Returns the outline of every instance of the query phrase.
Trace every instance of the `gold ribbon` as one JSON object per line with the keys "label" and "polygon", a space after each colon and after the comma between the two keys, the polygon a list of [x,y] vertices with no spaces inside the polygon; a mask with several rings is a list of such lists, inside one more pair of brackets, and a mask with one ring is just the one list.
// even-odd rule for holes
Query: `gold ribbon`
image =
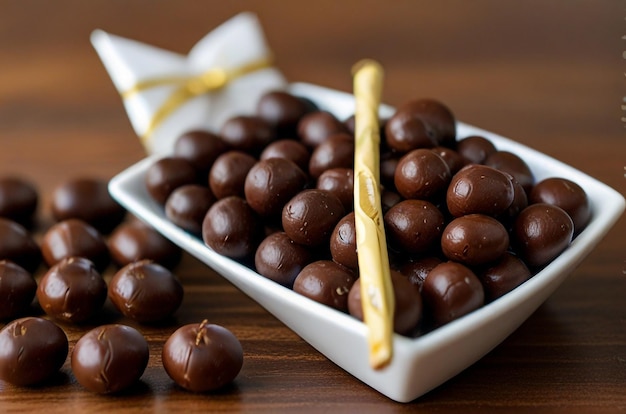
{"label": "gold ribbon", "polygon": [[147,79],[139,82],[129,89],[120,93],[123,99],[127,99],[145,90],[167,85],[180,85],[170,95],[163,104],[155,113],[150,121],[147,129],[140,138],[145,146],[150,136],[161,123],[187,101],[200,95],[221,89],[235,79],[259,70],[265,69],[272,66],[272,60],[269,56],[245,64],[240,67],[227,70],[220,68],[212,68],[198,75],[190,76],[175,76]]}

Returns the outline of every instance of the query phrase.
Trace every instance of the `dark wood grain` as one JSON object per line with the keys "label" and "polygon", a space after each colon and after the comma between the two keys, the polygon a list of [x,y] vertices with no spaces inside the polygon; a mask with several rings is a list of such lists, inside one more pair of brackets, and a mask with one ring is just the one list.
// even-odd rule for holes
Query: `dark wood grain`
{"label": "dark wood grain", "polygon": [[[120,99],[89,42],[89,33],[96,28],[184,53],[209,30],[241,10],[257,11],[281,68],[289,80],[311,82],[347,91],[351,89],[350,66],[364,56],[379,59],[386,68],[384,100],[393,105],[415,97],[435,97],[447,103],[460,119],[513,138],[580,169],[624,193],[626,149],[621,103],[626,93],[622,53],[626,48],[626,6],[621,2],[527,1],[523,2],[475,1],[319,1],[308,4],[275,0],[230,2],[93,0],[89,1],[0,0],[0,175],[21,174],[37,183],[42,198],[38,235],[50,224],[49,199],[54,187],[69,178],[84,174],[109,178],[145,156],[129,124]],[[421,409],[442,412],[502,411],[577,412],[606,412],[626,409],[626,246],[624,217],[553,296],[500,346],[452,380],[410,404],[396,404],[339,369],[242,293],[188,255],[176,272],[185,284],[185,299],[174,319],[158,327],[139,327],[150,343],[150,362],[140,384],[125,394],[109,398],[86,392],[73,378],[68,362],[53,383],[37,388],[17,388],[0,382],[0,412],[66,411],[79,412],[118,410],[129,412],[149,411],[270,412],[289,411],[370,412],[401,412]],[[245,350],[245,365],[233,386],[217,394],[197,395],[177,388],[161,368],[160,351],[165,338],[179,325],[205,318],[229,328],[240,338]],[[131,324],[108,306],[96,324],[113,321]],[[90,326],[65,326],[72,345]]]}

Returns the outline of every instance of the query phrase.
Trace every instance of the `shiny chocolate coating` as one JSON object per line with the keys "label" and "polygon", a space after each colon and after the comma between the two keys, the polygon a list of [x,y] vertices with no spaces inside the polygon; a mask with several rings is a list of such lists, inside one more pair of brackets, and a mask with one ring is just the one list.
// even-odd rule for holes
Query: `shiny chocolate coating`
{"label": "shiny chocolate coating", "polygon": [[317,246],[328,243],[331,234],[338,221],[346,214],[343,205],[337,196],[327,191],[315,189],[309,189],[301,192],[295,196],[284,206],[282,214],[282,222],[283,228],[289,237],[297,243],[309,246]]}
{"label": "shiny chocolate coating", "polygon": [[275,131],[272,125],[262,118],[255,116],[245,116],[241,115],[228,119],[223,125],[219,134],[222,140],[228,144],[233,149],[252,154],[256,156],[271,142],[276,139]]}
{"label": "shiny chocolate coating", "polygon": [[145,177],[146,187],[149,194],[152,198],[163,206],[170,194],[177,188],[183,185],[196,183],[197,173],[191,163],[185,159],[172,157],[165,157],[156,161],[147,169]]}
{"label": "shiny chocolate coating", "polygon": [[499,260],[492,264],[478,271],[477,275],[484,287],[485,295],[487,301],[492,301],[502,296],[511,291],[526,281],[532,276],[530,271],[524,262],[516,256],[509,252],[505,252]]}
{"label": "shiny chocolate coating", "polygon": [[234,381],[243,366],[243,349],[237,337],[229,330],[221,326],[209,323],[205,320],[199,324],[190,324],[182,326],[171,335],[163,346],[162,360],[165,370],[172,380],[184,389],[194,392],[207,392],[217,390]]}
{"label": "shiny chocolate coating", "polygon": [[422,120],[432,129],[438,145],[453,146],[456,138],[456,123],[454,115],[448,107],[442,103],[436,100],[427,98],[412,100],[405,103],[398,108],[399,111],[411,111],[414,115]]}
{"label": "shiny chocolate coating", "polygon": [[14,262],[24,268],[27,272],[32,273],[38,268],[42,260],[40,247],[39,246],[24,226],[14,221],[0,217],[0,260],[9,260]]}
{"label": "shiny chocolate coating", "polygon": [[[405,276],[395,270],[391,270],[391,280],[395,299],[394,320],[394,332],[403,335],[412,335],[417,329],[422,318],[423,305],[421,296],[417,287],[412,284]],[[350,314],[360,320],[363,320],[363,312],[361,298],[361,279],[357,279],[352,286],[348,295],[348,306]]]}
{"label": "shiny chocolate coating", "polygon": [[354,162],[354,140],[352,136],[346,133],[335,134],[330,136],[316,147],[313,151],[310,158],[308,170],[311,177],[315,180],[325,171],[332,168],[353,168]]}
{"label": "shiny chocolate coating", "polygon": [[420,291],[421,292],[424,281],[430,271],[442,262],[442,260],[434,256],[427,256],[419,259],[409,261],[405,263],[400,267],[399,272],[406,276],[413,285],[417,286]]}
{"label": "shiny chocolate coating", "polygon": [[108,240],[109,247],[112,259],[117,265],[121,267],[133,262],[143,259],[147,259],[152,260],[170,269],[176,268],[182,257],[182,250],[176,245],[164,237],[156,230],[150,226],[138,220],[133,220],[120,224],[111,235]]}
{"label": "shiny chocolate coating", "polygon": [[46,231],[41,242],[41,249],[45,262],[51,267],[63,259],[70,257],[82,257],[90,260],[95,266],[98,271],[102,271],[110,264],[110,256],[108,247],[104,238],[100,232],[92,226],[80,219],[68,219],[55,224]]}
{"label": "shiny chocolate coating", "polygon": [[384,189],[381,194],[381,207],[384,215],[390,209],[397,204],[403,200],[403,199],[397,192]]}
{"label": "shiny chocolate coating", "polygon": [[485,299],[483,287],[477,276],[467,267],[459,263],[450,261],[439,264],[429,272],[422,286],[422,295],[425,307],[424,311],[435,327],[446,324],[483,306]]}
{"label": "shiny chocolate coating", "polygon": [[555,205],[563,209],[573,219],[575,235],[579,233],[586,227],[591,218],[591,207],[586,193],[582,187],[576,183],[565,178],[557,177],[551,177],[538,182],[532,189],[529,195],[529,203],[545,203]]}
{"label": "shiny chocolate coating", "polygon": [[483,164],[510,174],[522,186],[527,194],[529,193],[535,183],[534,175],[525,161],[517,155],[507,151],[496,151],[487,156]]}
{"label": "shiny chocolate coating", "polygon": [[471,266],[485,264],[499,259],[509,246],[509,234],[503,225],[497,219],[481,214],[471,214],[454,219],[445,227],[441,239],[441,247],[444,254],[450,259]]}
{"label": "shiny chocolate coating", "polygon": [[514,197],[514,190],[513,183],[505,173],[487,166],[475,164],[471,164],[461,169],[452,179],[446,193],[446,201],[449,212],[455,217],[459,217],[463,215],[476,213],[497,216],[503,214],[512,204]]}
{"label": "shiny chocolate coating", "polygon": [[303,144],[309,148],[315,148],[329,137],[332,135],[339,133],[349,133],[347,127],[332,114],[325,111],[315,111],[309,113],[302,118],[298,124],[298,135]]}
{"label": "shiny chocolate coating", "polygon": [[295,137],[298,123],[311,109],[310,103],[287,92],[281,91],[272,91],[264,94],[259,100],[256,109],[256,114],[275,128],[278,136],[285,137]]}
{"label": "shiny chocolate coating", "polygon": [[525,208],[528,206],[528,198],[527,193],[521,184],[512,176],[507,174],[510,181],[512,182],[514,194],[512,203],[508,208],[505,213],[497,217],[505,223],[509,223],[513,219]]}
{"label": "shiny chocolate coating", "polygon": [[407,153],[414,150],[424,148],[431,148],[437,145],[438,141],[435,132],[431,126],[413,112],[409,107],[404,110],[397,110],[394,115],[390,118],[386,124],[385,129],[386,144],[394,150],[400,153]]}
{"label": "shiny chocolate coating", "polygon": [[468,161],[456,151],[450,148],[441,146],[438,146],[430,149],[438,155],[445,161],[449,168],[451,175],[455,175],[460,169],[467,165]]}
{"label": "shiny chocolate coating", "polygon": [[36,187],[29,181],[23,178],[14,176],[0,177],[0,216],[10,220],[15,221],[24,226],[29,227],[33,224],[33,220],[39,203],[39,196]]}
{"label": "shiny chocolate coating", "polygon": [[471,163],[476,164],[482,164],[489,156],[497,151],[493,143],[486,138],[481,136],[469,136],[458,141],[456,147],[457,152]]}
{"label": "shiny chocolate coating", "polygon": [[272,158],[283,158],[293,162],[304,171],[308,171],[308,167],[311,154],[305,145],[298,141],[291,139],[281,139],[283,140],[278,140],[271,143],[263,150],[260,156],[260,160],[264,160]]}
{"label": "shiny chocolate coating", "polygon": [[282,232],[274,232],[266,237],[260,244],[255,253],[255,268],[258,273],[288,288],[292,288],[295,279],[303,268],[311,261],[311,253],[309,249],[296,243],[288,237],[286,233]]}
{"label": "shiny chocolate coating", "polygon": [[382,185],[386,188],[391,190],[395,189],[394,178],[399,159],[395,153],[393,154],[388,153],[386,154],[381,154],[380,167],[380,180]]}
{"label": "shiny chocolate coating", "polygon": [[42,309],[49,315],[57,319],[68,322],[77,323],[85,322],[98,314],[102,308],[107,296],[107,286],[101,275],[90,260],[79,257],[68,257],[58,262],[47,271],[39,283],[37,291],[37,298]]}
{"label": "shiny chocolate coating", "polygon": [[444,216],[438,208],[430,202],[422,200],[404,200],[390,208],[384,216],[385,231],[387,236],[388,242],[392,248],[414,255],[431,251],[439,245],[441,237],[445,224]]}
{"label": "shiny chocolate coating", "polygon": [[298,293],[315,301],[331,307],[342,312],[348,312],[348,294],[357,277],[353,271],[332,261],[326,260],[319,260],[309,264],[299,273],[294,282],[293,286],[293,290]]}
{"label": "shiny chocolate coating", "polygon": [[175,140],[173,151],[173,156],[187,160],[194,168],[197,172],[198,178],[202,182],[205,180],[213,164],[217,157],[226,152],[229,148],[228,146],[220,137],[213,133],[201,130],[195,130],[184,133]]}
{"label": "shiny chocolate coating", "polygon": [[102,233],[108,234],[123,220],[126,214],[125,209],[112,198],[108,190],[108,181],[102,179],[89,177],[78,177],[66,181],[55,188],[52,195],[51,210],[54,220],[61,221],[74,218],[82,220],[89,224]]}
{"label": "shiny chocolate coating", "polygon": [[160,321],[172,315],[181,305],[184,293],[182,285],[176,276],[168,269],[150,260],[141,260],[127,265],[120,269],[109,282],[108,291],[108,297],[116,308],[124,315],[141,323],[151,323]]}
{"label": "shiny chocolate coating", "polygon": [[39,384],[50,379],[60,370],[68,355],[68,339],[62,329],[52,322],[45,319],[34,317],[27,317],[12,321],[0,330],[0,379],[9,383],[20,386],[27,386]]}
{"label": "shiny chocolate coating", "polygon": [[220,199],[232,196],[244,197],[244,185],[247,174],[257,161],[254,157],[244,152],[238,151],[228,151],[217,158],[210,171],[208,179],[209,186],[216,198]]}
{"label": "shiny chocolate coating", "polygon": [[355,218],[354,212],[352,211],[342,218],[335,227],[331,235],[330,242],[330,251],[333,260],[343,266],[354,270],[358,270],[358,261],[356,241]]}
{"label": "shiny chocolate coating", "polygon": [[519,213],[513,226],[512,241],[516,251],[529,267],[533,268],[542,267],[550,262],[570,245],[574,231],[574,225],[572,219],[564,210],[557,206],[544,203],[530,205]]}
{"label": "shiny chocolate coating", "polygon": [[232,196],[217,201],[209,210],[203,222],[203,230],[202,234],[205,244],[222,255],[232,258],[241,259],[249,257],[255,253],[262,231],[262,223],[258,216],[245,200],[240,197]]}
{"label": "shiny chocolate coating", "polygon": [[262,217],[271,218],[279,218],[283,207],[292,197],[305,188],[309,177],[293,162],[282,158],[270,158],[270,159],[257,162],[250,170],[246,177],[244,185],[244,191],[246,200],[251,208]]}
{"label": "shiny chocolate coating", "polygon": [[318,178],[316,188],[322,190],[328,191],[336,195],[340,200],[346,212],[353,210],[354,202],[354,170],[349,168],[334,168],[324,171]]}
{"label": "shiny chocolate coating", "polygon": [[141,333],[132,327],[118,324],[110,324],[97,327],[88,332],[77,341],[71,356],[71,369],[77,381],[85,388],[90,391],[101,394],[106,394],[119,392],[129,388],[137,382],[145,371],[149,357],[149,348],[146,340]]}
{"label": "shiny chocolate coating", "polygon": [[216,200],[211,190],[207,187],[196,184],[188,184],[180,187],[173,191],[166,201],[165,208],[166,217],[172,222],[183,229],[197,235],[201,234],[202,224],[207,211]]}
{"label": "shiny chocolate coating", "polygon": [[37,284],[33,276],[20,266],[10,261],[4,260],[0,260],[0,321],[14,319],[24,314],[29,308],[33,300],[37,288]]}
{"label": "shiny chocolate coating", "polygon": [[395,186],[399,194],[408,199],[430,199],[445,192],[451,178],[449,167],[442,158],[432,151],[427,149],[417,149],[410,152],[401,158],[396,169],[394,179]]}

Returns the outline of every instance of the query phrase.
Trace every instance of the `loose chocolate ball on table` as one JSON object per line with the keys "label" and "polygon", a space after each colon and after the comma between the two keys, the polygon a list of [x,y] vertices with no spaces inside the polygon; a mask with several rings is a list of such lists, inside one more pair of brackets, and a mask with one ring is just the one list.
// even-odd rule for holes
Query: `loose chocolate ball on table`
{"label": "loose chocolate ball on table", "polygon": [[[391,270],[391,280],[395,299],[394,322],[394,332],[403,335],[409,336],[413,334],[419,326],[422,316],[422,299],[417,287],[412,284],[405,276],[394,270]],[[363,315],[361,289],[361,279],[357,279],[352,286],[348,295],[348,306],[350,314],[360,320],[363,320]]]}
{"label": "loose chocolate ball on table", "polygon": [[570,245],[574,232],[574,227],[572,219],[564,210],[557,206],[543,203],[530,205],[520,212],[514,223],[512,233],[512,243],[515,250],[528,266],[532,268],[537,268],[547,265]]}
{"label": "loose chocolate ball on table", "polygon": [[126,213],[125,209],[112,198],[108,190],[108,181],[102,179],[89,177],[78,177],[66,181],[55,188],[52,195],[51,207],[52,215],[57,222],[69,219],[79,219],[89,224],[102,233],[109,234],[124,218]]}
{"label": "loose chocolate ball on table", "polygon": [[448,210],[455,218],[463,215],[476,213],[497,216],[503,214],[511,205],[515,196],[513,183],[507,174],[488,166],[472,164],[461,169],[452,179],[446,193],[446,201]]}
{"label": "loose chocolate ball on table", "polygon": [[40,248],[25,227],[14,221],[0,217],[0,260],[9,260],[14,262],[24,268],[27,272],[32,273],[38,268],[41,263],[41,252]]}
{"label": "loose chocolate ball on table", "polygon": [[182,251],[179,247],[163,236],[156,230],[150,226],[136,219],[121,224],[109,237],[108,243],[112,259],[118,266],[122,267],[133,262],[144,259],[148,259],[156,262],[171,270],[178,265],[182,257]]}
{"label": "loose chocolate ball on table", "polygon": [[244,185],[244,191],[246,200],[251,208],[262,217],[270,219],[279,219],[284,205],[288,201],[299,192],[304,189],[307,183],[308,179],[307,175],[293,162],[282,158],[271,158],[256,163],[247,174]]}
{"label": "loose chocolate ball on table", "polygon": [[282,222],[283,228],[289,237],[297,243],[309,246],[317,246],[328,243],[331,234],[335,226],[345,214],[343,205],[337,196],[327,191],[315,189],[309,189],[301,192],[292,198],[284,207],[282,213]]}
{"label": "loose chocolate ball on table", "polygon": [[513,254],[509,252],[505,252],[498,261],[477,271],[477,275],[483,284],[485,295],[487,301],[492,301],[502,296],[511,291],[526,281],[532,276],[529,269],[523,261]]}
{"label": "loose chocolate ball on table", "polygon": [[434,327],[444,325],[483,306],[484,302],[484,292],[482,284],[472,270],[462,264],[450,261],[439,264],[429,272],[423,283],[422,290],[422,296],[424,300],[424,312],[429,318]]}
{"label": "loose chocolate ball on table", "polygon": [[354,210],[354,170],[350,168],[333,168],[325,171],[318,177],[316,188],[322,190],[328,191],[336,195],[340,200],[346,212]]}
{"label": "loose chocolate ball on table", "polygon": [[330,136],[339,133],[349,133],[347,127],[332,114],[325,111],[316,111],[307,114],[302,118],[298,124],[298,135],[303,144],[309,148],[315,148]]}
{"label": "loose chocolate ball on table", "polygon": [[441,248],[444,254],[451,260],[463,263],[469,266],[482,265],[499,259],[509,247],[509,235],[504,226],[496,219],[486,215],[478,214],[470,214],[453,219],[445,228],[441,237]]}
{"label": "loose chocolate ball on table", "polygon": [[177,277],[168,269],[150,260],[141,260],[129,264],[120,269],[111,280],[108,287],[108,297],[116,308],[124,315],[141,323],[151,323],[160,321],[172,315],[181,305],[183,298],[183,288]]}
{"label": "loose chocolate ball on table", "polygon": [[591,209],[587,195],[581,186],[570,180],[559,177],[551,177],[538,182],[532,189],[529,195],[529,202],[533,204],[536,203],[545,203],[555,205],[563,209],[572,219],[574,226],[574,231],[575,235],[579,234],[586,226],[591,218]]}
{"label": "loose chocolate ball on table", "polygon": [[354,212],[350,212],[339,221],[332,232],[330,240],[330,251],[333,260],[341,265],[354,270],[358,270],[358,261],[356,240],[355,219]]}
{"label": "loose chocolate ball on table", "polygon": [[208,179],[210,189],[216,197],[218,199],[234,196],[244,197],[244,188],[246,176],[251,168],[256,164],[257,160],[252,156],[244,152],[238,151],[228,151],[217,158],[210,171]]}
{"label": "loose chocolate ball on table", "polygon": [[495,151],[497,152],[491,153],[485,160],[483,164],[507,173],[513,176],[521,185],[526,193],[529,194],[535,182],[534,175],[525,161],[517,155],[507,151]]}
{"label": "loose chocolate ball on table", "polygon": [[270,143],[276,139],[276,134],[272,125],[260,117],[254,116],[245,116],[236,116],[227,120],[223,125],[219,134],[222,140],[229,145],[232,149],[242,151],[256,156]]}
{"label": "loose chocolate ball on table", "polygon": [[30,227],[33,223],[33,219],[38,207],[39,199],[38,193],[36,187],[30,182],[24,178],[11,176],[0,177],[0,216],[16,222],[26,227]]}
{"label": "loose chocolate ball on table", "polygon": [[227,144],[217,135],[207,131],[199,130],[193,130],[185,133],[176,139],[173,151],[173,156],[177,158],[181,158],[186,160],[194,167],[198,174],[199,182],[204,182],[209,173],[210,169],[217,157],[226,152],[229,148]]}
{"label": "loose chocolate ball on table", "polygon": [[98,327],[88,332],[77,341],[71,356],[71,369],[78,382],[87,390],[97,393],[104,394],[120,392],[134,385],[141,377],[147,366],[149,355],[148,343],[141,333],[132,327],[116,324],[111,324]]}
{"label": "loose chocolate ball on table", "polygon": [[411,283],[418,287],[420,292],[421,292],[424,281],[430,271],[443,262],[440,258],[433,256],[428,256],[417,259],[408,261],[401,266],[399,270],[402,274],[408,278]]}
{"label": "loose chocolate ball on table", "polygon": [[384,215],[384,222],[389,245],[395,249],[413,255],[422,254],[432,251],[438,247],[445,224],[444,216],[438,208],[430,202],[422,200],[404,200],[390,208]]}
{"label": "loose chocolate ball on table", "polygon": [[110,264],[110,256],[108,247],[104,238],[97,229],[85,222],[79,219],[68,219],[55,224],[46,231],[41,242],[41,249],[45,262],[51,267],[63,259],[70,257],[83,257],[90,260],[95,266],[98,271],[102,272]]}
{"label": "loose chocolate ball on table", "polygon": [[0,379],[9,383],[20,386],[27,386],[39,384],[52,378],[60,369],[66,360],[68,352],[68,339],[62,329],[52,322],[35,316],[15,320],[6,325],[0,332]]}
{"label": "loose chocolate ball on table", "polygon": [[293,290],[298,293],[315,301],[331,307],[342,312],[348,312],[348,294],[351,288],[358,276],[351,270],[332,261],[326,260],[320,260],[309,264],[303,268],[296,278],[293,284]]}
{"label": "loose chocolate ball on table", "polygon": [[493,143],[486,138],[481,136],[469,136],[458,141],[456,147],[457,152],[471,163],[476,164],[482,164],[489,156],[497,151],[497,150]]}
{"label": "loose chocolate ball on table", "polygon": [[295,137],[298,123],[302,117],[312,110],[310,103],[287,92],[281,91],[272,91],[263,95],[259,100],[257,104],[256,111],[257,115],[275,128],[276,132],[279,137]]}
{"label": "loose chocolate ball on table", "polygon": [[354,162],[354,138],[350,135],[346,133],[335,134],[330,136],[316,147],[313,151],[310,158],[308,170],[312,178],[316,180],[324,171],[333,168],[353,168]]}
{"label": "loose chocolate ball on table", "polygon": [[29,308],[34,298],[37,287],[37,283],[30,273],[20,266],[13,262],[5,260],[0,260],[0,320],[10,320],[24,314]]}
{"label": "loose chocolate ball on table", "polygon": [[170,378],[184,389],[194,392],[210,392],[221,388],[234,381],[243,366],[243,349],[237,337],[230,330],[218,325],[210,324],[205,320],[198,324],[190,324],[182,326],[170,336],[163,347],[162,356],[163,365]]}
{"label": "loose chocolate ball on table", "polygon": [[208,187],[195,184],[188,184],[180,187],[173,191],[166,201],[165,208],[166,217],[172,222],[181,228],[197,235],[201,234],[202,222],[207,211],[216,200],[212,192]]}
{"label": "loose chocolate ball on table", "polygon": [[399,194],[408,199],[422,199],[426,200],[434,198],[445,192],[451,178],[449,167],[442,158],[432,151],[427,149],[415,149],[404,156],[400,159],[395,171],[394,180],[395,186]]}
{"label": "loose chocolate ball on table", "polygon": [[165,157],[156,161],[147,169],[145,179],[147,190],[151,197],[160,204],[164,205],[170,194],[177,188],[183,185],[196,183],[197,172],[189,161],[183,158],[171,157]]}
{"label": "loose chocolate ball on table", "polygon": [[104,280],[91,261],[80,257],[68,257],[58,262],[48,270],[39,283],[37,291],[37,298],[42,309],[49,315],[57,319],[73,323],[82,323],[96,316],[102,308],[107,296],[107,286]]}
{"label": "loose chocolate ball on table", "polygon": [[283,232],[276,232],[267,236],[260,244],[255,253],[255,268],[258,273],[288,288],[292,288],[295,279],[303,268],[310,263],[312,254],[307,247],[297,244],[292,240]]}
{"label": "loose chocolate ball on table", "polygon": [[263,227],[262,221],[246,201],[240,197],[232,196],[217,201],[208,211],[203,222],[203,229],[202,236],[205,244],[217,252],[230,258],[241,259],[250,258],[255,252],[262,235]]}
{"label": "loose chocolate ball on table", "polygon": [[430,124],[429,124],[422,119],[409,108],[404,110],[398,109],[394,115],[386,123],[385,130],[386,144],[392,149],[403,154],[421,148],[431,148],[439,144],[436,133]]}
{"label": "loose chocolate ball on table", "polygon": [[274,141],[266,147],[260,155],[260,160],[266,160],[272,158],[283,158],[293,162],[304,171],[308,171],[309,162],[311,154],[305,145],[300,142],[293,139],[281,139],[283,140]]}

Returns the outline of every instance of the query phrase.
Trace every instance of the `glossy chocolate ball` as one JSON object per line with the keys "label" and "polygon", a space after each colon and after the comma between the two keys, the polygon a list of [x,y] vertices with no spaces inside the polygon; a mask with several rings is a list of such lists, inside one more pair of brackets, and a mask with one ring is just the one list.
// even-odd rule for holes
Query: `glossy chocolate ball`
{"label": "glossy chocolate ball", "polygon": [[350,212],[339,221],[335,227],[330,239],[330,251],[333,260],[341,265],[354,270],[358,270],[358,261],[356,240],[355,219],[354,212]]}
{"label": "glossy chocolate ball", "polygon": [[574,230],[576,235],[583,230],[591,219],[591,207],[586,193],[582,187],[573,181],[559,177],[553,177],[542,180],[535,185],[529,195],[529,203],[545,203],[555,205],[563,209],[571,217],[574,224]]}
{"label": "glossy chocolate ball", "polygon": [[231,118],[224,123],[220,131],[220,137],[225,142],[233,149],[252,154],[256,156],[271,142],[276,139],[275,131],[272,125],[260,117],[252,116],[242,116],[244,115]]}
{"label": "glossy chocolate ball", "polygon": [[525,263],[515,255],[509,252],[505,252],[499,260],[492,264],[480,270],[477,274],[483,285],[487,301],[492,301],[508,293],[528,280],[532,275]]}
{"label": "glossy chocolate ball", "polygon": [[399,107],[397,111],[409,111],[430,127],[438,145],[452,146],[455,142],[456,134],[456,123],[454,115],[448,107],[439,101],[432,99],[422,98],[424,99],[413,100],[406,103]]}
{"label": "glossy chocolate ball", "polygon": [[308,248],[296,243],[288,237],[286,233],[282,232],[274,232],[266,237],[260,244],[255,254],[255,268],[258,273],[288,288],[292,288],[295,279],[300,272],[311,260],[311,253]]}
{"label": "glossy chocolate ball", "polygon": [[173,151],[173,156],[187,160],[195,169],[198,173],[198,179],[202,181],[206,180],[206,178],[215,160],[229,149],[228,145],[217,135],[207,131],[199,130],[195,130],[184,133],[176,139]]}
{"label": "glossy chocolate ball", "polygon": [[456,147],[457,152],[471,163],[476,164],[482,164],[489,156],[497,151],[497,150],[491,141],[484,137],[480,136],[469,136],[458,141]]}
{"label": "glossy chocolate ball", "polygon": [[71,359],[71,366],[73,374],[81,385],[90,391],[102,394],[114,393],[125,390],[135,384],[141,377],[147,366],[149,355],[148,343],[141,333],[132,327],[116,324],[99,326],[88,332],[78,340],[74,348]]}
{"label": "glossy chocolate ball", "polygon": [[455,175],[459,170],[468,164],[468,161],[456,151],[452,149],[447,147],[438,146],[430,149],[438,155],[445,161],[449,168],[451,175]]}
{"label": "glossy chocolate ball", "polygon": [[145,177],[146,187],[148,192],[152,198],[163,206],[170,194],[177,188],[183,185],[196,183],[197,172],[189,161],[183,158],[165,157],[156,161],[147,169]]}
{"label": "glossy chocolate ball", "polygon": [[322,190],[331,192],[339,198],[346,212],[353,210],[354,202],[354,170],[349,168],[333,168],[325,171],[318,177],[316,188]]}
{"label": "glossy chocolate ball", "polygon": [[15,262],[31,274],[38,268],[41,263],[41,250],[33,238],[26,229],[20,224],[14,221],[0,217],[0,260],[9,260]]}
{"label": "glossy chocolate ball", "polygon": [[404,110],[399,110],[390,118],[386,124],[385,129],[386,142],[389,147],[400,153],[407,153],[414,150],[422,148],[432,148],[438,144],[436,134],[432,127],[408,108]]}
{"label": "glossy chocolate ball", "polygon": [[141,323],[151,323],[160,321],[172,315],[181,305],[183,298],[183,288],[177,277],[168,269],[151,260],[141,260],[127,265],[120,269],[111,280],[109,284],[108,297],[116,308],[124,315]]}
{"label": "glossy chocolate ball", "polygon": [[163,365],[167,373],[178,385],[187,390],[195,392],[207,392],[219,389],[234,381],[243,366],[243,349],[237,337],[229,330],[221,326],[208,323],[206,320],[199,324],[190,324],[182,326],[170,336],[163,347],[162,356]]}
{"label": "glossy chocolate ball", "polygon": [[33,300],[37,288],[37,284],[34,278],[25,269],[11,261],[4,260],[0,260],[0,320],[11,320],[24,314],[29,308]]}
{"label": "glossy chocolate ball", "polygon": [[298,135],[303,143],[305,145],[309,148],[315,148],[329,137],[338,133],[349,133],[347,127],[332,114],[324,111],[314,111],[304,116],[298,124]]}
{"label": "glossy chocolate ball", "polygon": [[281,158],[289,160],[293,162],[304,171],[308,171],[309,162],[311,154],[305,145],[298,141],[291,139],[284,139],[282,140],[274,141],[265,148],[260,156],[260,160],[264,160],[272,158]]}
{"label": "glossy chocolate ball", "polygon": [[348,294],[357,277],[353,271],[332,261],[326,260],[320,260],[309,264],[303,268],[296,278],[293,285],[293,290],[298,293],[313,300],[343,312],[348,312]]}
{"label": "glossy chocolate ball", "polygon": [[471,214],[454,219],[445,227],[441,239],[441,247],[443,252],[449,259],[472,266],[488,263],[498,259],[509,248],[509,235],[504,226],[497,219],[481,214]]}
{"label": "glossy chocolate ball", "polygon": [[0,177],[0,216],[18,223],[27,227],[31,227],[39,202],[39,196],[36,187],[29,181],[23,178],[14,176],[8,176],[4,177]]}
{"label": "glossy chocolate ball", "polygon": [[52,322],[41,318],[29,317],[12,321],[0,330],[0,379],[9,383],[20,386],[36,385],[52,378],[59,370],[65,362],[68,352],[68,339],[62,329]]}
{"label": "glossy chocolate ball", "polygon": [[272,91],[264,94],[259,100],[256,109],[256,114],[275,128],[279,136],[290,137],[295,137],[297,125],[301,118],[310,111],[310,104],[302,99],[284,91]]}
{"label": "glossy chocolate ball", "polygon": [[212,167],[209,174],[209,186],[216,198],[220,199],[232,196],[244,197],[244,186],[246,177],[250,169],[256,164],[257,160],[249,154],[239,151],[228,151],[217,158]]}
{"label": "glossy chocolate ball", "polygon": [[410,152],[401,158],[395,171],[394,180],[395,186],[399,194],[408,199],[431,199],[445,192],[451,178],[449,167],[442,158],[432,151],[427,149],[417,149]]}
{"label": "glossy chocolate ball", "polygon": [[396,249],[411,254],[421,254],[430,251],[439,246],[441,237],[445,224],[444,216],[438,208],[430,202],[422,200],[404,200],[390,208],[384,216],[385,229],[389,244]]}
{"label": "glossy chocolate ball", "polygon": [[110,264],[110,254],[105,240],[101,233],[91,225],[79,219],[68,219],[55,224],[46,231],[41,242],[41,250],[46,263],[51,267],[63,259],[70,257],[82,257],[90,260],[95,266],[98,271],[102,271]]}
{"label": "glossy chocolate ball", "polygon": [[442,260],[437,257],[432,256],[428,256],[418,259],[409,261],[402,265],[399,270],[403,275],[407,277],[412,284],[418,287],[421,292],[423,283],[429,272],[438,265],[442,263]]}
{"label": "glossy chocolate ball", "polygon": [[216,198],[208,187],[195,184],[189,184],[180,187],[173,191],[166,201],[165,208],[166,217],[172,222],[183,229],[197,235],[201,233],[203,220],[208,210],[216,200]]}
{"label": "glossy chocolate ball", "polygon": [[37,291],[37,298],[42,309],[49,315],[60,320],[75,323],[85,322],[98,314],[102,308],[107,296],[107,286],[104,280],[91,261],[80,257],[68,257],[58,262],[48,270],[39,283]]}
{"label": "glossy chocolate ball", "polygon": [[483,164],[510,174],[524,189],[527,194],[529,193],[535,183],[535,178],[527,163],[522,158],[517,155],[507,151],[496,151],[487,156]]}
{"label": "glossy chocolate ball", "polygon": [[354,140],[352,136],[346,133],[336,134],[330,136],[316,147],[312,153],[310,158],[308,170],[311,177],[315,180],[325,171],[332,168],[353,168],[354,162]]}

